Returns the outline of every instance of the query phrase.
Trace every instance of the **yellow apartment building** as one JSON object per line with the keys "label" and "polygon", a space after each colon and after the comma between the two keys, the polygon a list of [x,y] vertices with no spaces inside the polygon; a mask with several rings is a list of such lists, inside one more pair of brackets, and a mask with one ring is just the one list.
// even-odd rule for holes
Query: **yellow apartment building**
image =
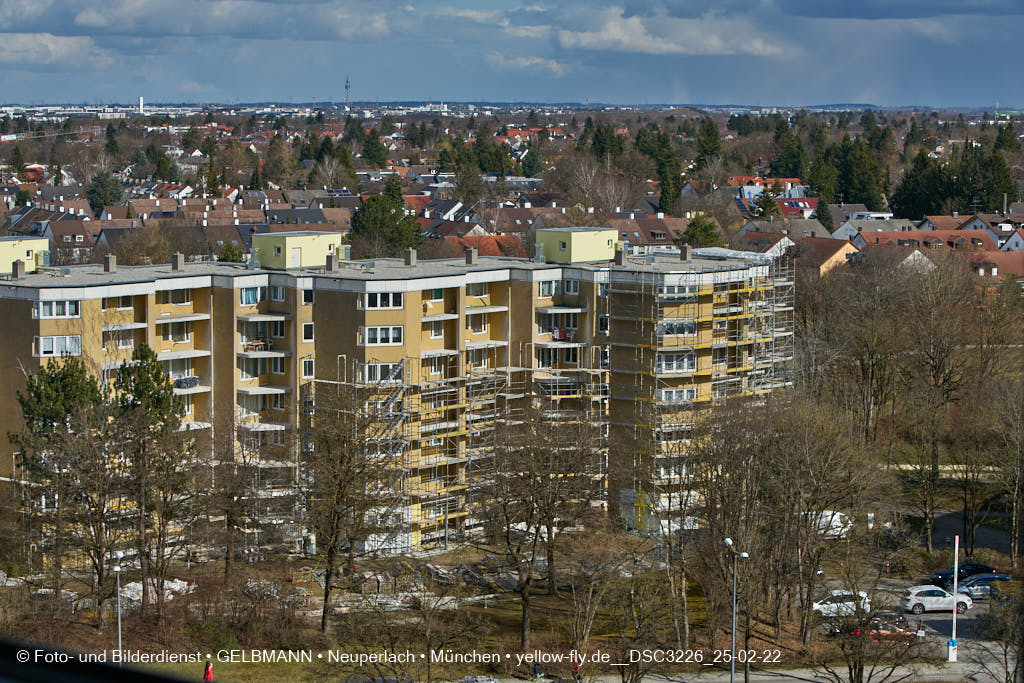
{"label": "yellow apartment building", "polygon": [[[723,250],[635,258],[609,248],[614,230],[546,230],[536,258],[480,257],[419,261],[411,249],[403,259],[347,260],[341,243],[314,233],[278,233],[257,239],[249,263],[186,262],[179,254],[167,265],[122,267],[110,258],[103,264],[15,273],[0,282],[0,310],[12,323],[5,338],[0,432],[21,429],[16,393],[28,373],[64,354],[80,355],[100,373],[112,373],[142,341],[153,347],[187,406],[182,428],[197,430],[208,449],[219,442],[274,454],[260,460],[252,513],[286,539],[302,543],[304,513],[294,493],[301,470],[303,404],[322,382],[371,386],[381,394],[379,444],[403,471],[400,531],[369,541],[372,550],[404,552],[435,547],[481,524],[473,513],[481,502],[473,484],[488,472],[496,422],[530,403],[553,421],[568,413],[605,425],[611,443],[631,445],[610,448],[608,506],[631,525],[649,530],[659,514],[659,487],[679,481],[659,465],[658,454],[685,440],[692,410],[730,395],[757,395],[784,384],[792,337],[792,273],[759,255]],[[562,242],[577,260],[546,258],[548,241]],[[0,477],[17,476],[10,446],[0,461]]]}

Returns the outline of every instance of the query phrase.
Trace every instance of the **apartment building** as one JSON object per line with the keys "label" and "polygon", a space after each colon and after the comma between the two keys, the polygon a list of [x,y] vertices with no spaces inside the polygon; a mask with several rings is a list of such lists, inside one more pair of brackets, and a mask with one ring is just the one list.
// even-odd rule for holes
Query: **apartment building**
{"label": "apartment building", "polygon": [[[64,354],[79,355],[108,378],[142,341],[153,347],[187,406],[182,428],[196,430],[207,453],[226,442],[239,451],[274,454],[258,458],[253,513],[281,539],[300,541],[306,530],[294,488],[301,475],[303,414],[319,387],[340,383],[373,388],[380,426],[373,439],[403,469],[398,531],[369,541],[372,549],[400,552],[436,546],[481,524],[474,512],[483,501],[474,486],[488,471],[497,423],[529,405],[551,420],[584,418],[607,427],[612,442],[634,444],[611,455],[609,503],[613,513],[647,529],[658,512],[658,491],[638,483],[641,460],[655,486],[672,481],[658,466],[657,453],[684,439],[691,411],[725,396],[768,392],[786,381],[780,370],[792,351],[792,275],[761,255],[715,250],[633,258],[617,248],[614,230],[569,228],[539,231],[536,258],[480,257],[419,261],[411,249],[403,259],[347,260],[338,235],[297,232],[255,236],[249,264],[188,263],[178,254],[169,265],[119,267],[115,262],[15,273],[0,282],[0,309],[13,323],[4,342],[1,430],[9,433],[20,428],[16,394],[27,373]],[[0,477],[12,476],[14,459],[12,453],[0,461]]]}

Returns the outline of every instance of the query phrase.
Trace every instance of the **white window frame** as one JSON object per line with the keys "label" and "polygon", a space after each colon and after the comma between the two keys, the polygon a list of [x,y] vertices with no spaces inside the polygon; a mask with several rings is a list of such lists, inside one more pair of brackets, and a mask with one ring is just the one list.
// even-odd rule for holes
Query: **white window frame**
{"label": "white window frame", "polygon": [[466,296],[471,297],[481,298],[487,296],[489,292],[489,288],[488,283],[484,282],[478,283],[468,283],[466,286]]}
{"label": "white window frame", "polygon": [[579,361],[579,348],[575,347],[567,347],[563,349],[562,360],[563,363],[569,365],[576,365]]}
{"label": "white window frame", "polygon": [[34,338],[34,356],[39,357],[61,357],[65,355],[72,356],[81,356],[81,335],[57,335],[55,336],[42,336]]}
{"label": "white window frame", "polygon": [[680,403],[691,402],[696,399],[696,388],[688,387],[687,388],[661,389],[661,400],[669,403]]}
{"label": "white window frame", "polygon": [[432,288],[429,292],[429,296],[428,301],[435,302],[444,300],[444,288]]}
{"label": "white window frame", "polygon": [[43,301],[37,302],[33,308],[34,317],[40,319],[68,319],[81,317],[81,300],[59,300],[57,301]]}
{"label": "white window frame", "polygon": [[575,295],[579,294],[580,286],[580,281],[577,279],[567,279],[563,281],[562,288],[564,293],[568,295]]}
{"label": "white window frame", "polygon": [[285,322],[283,321],[275,320],[270,322],[269,326],[270,328],[270,337],[280,339],[285,337]]}
{"label": "white window frame", "polygon": [[598,320],[598,332],[607,334],[610,333],[610,315],[599,315]]}
{"label": "white window frame", "polygon": [[270,300],[276,302],[284,302],[286,297],[286,288],[283,286],[270,286]]}
{"label": "white window frame", "polygon": [[443,374],[445,365],[443,356],[435,356],[428,359],[429,375],[435,376]]}
{"label": "white window frame", "polygon": [[270,359],[271,372],[274,374],[282,375],[286,373],[286,367],[285,358],[281,357],[274,357]]}
{"label": "white window frame", "polygon": [[487,332],[488,328],[488,324],[487,315],[483,313],[475,313],[467,316],[467,329],[471,330],[473,334],[482,334]]}
{"label": "white window frame", "polygon": [[301,368],[302,374],[303,379],[309,379],[314,377],[315,368],[314,359],[303,359]]}
{"label": "white window frame", "polygon": [[[169,341],[173,344],[190,343],[192,334],[191,325],[188,320],[183,322],[177,322],[169,323],[163,326],[162,335],[162,340],[166,342]],[[184,330],[179,335],[174,332],[178,329]]]}
{"label": "white window frame", "polygon": [[363,301],[363,307],[368,310],[398,310],[404,308],[404,295],[400,292],[369,292],[364,294]]}
{"label": "white window frame", "polygon": [[313,342],[315,339],[315,329],[314,327],[315,323],[311,322],[303,323],[302,330],[302,342]]}
{"label": "white window frame", "polygon": [[444,321],[431,321],[429,329],[429,337],[432,339],[442,338],[444,335]]}
{"label": "white window frame", "polygon": [[550,298],[559,295],[561,292],[561,280],[545,280],[539,282],[538,285],[539,298]]}
{"label": "white window frame", "polygon": [[665,336],[695,336],[698,331],[698,326],[696,321],[692,319],[668,319],[661,322],[661,334]]}
{"label": "white window frame", "polygon": [[[362,346],[401,346],[404,342],[404,326],[371,326],[360,329],[360,341]],[[387,341],[380,341],[386,337]],[[386,329],[386,333],[382,334]]]}
{"label": "white window frame", "polygon": [[[396,363],[366,363],[360,369],[360,375],[362,383],[386,383],[397,384],[402,382],[404,377],[404,364],[400,362]],[[398,375],[393,379],[389,379],[396,365],[400,368]]]}
{"label": "white window frame", "polygon": [[695,372],[697,363],[696,354],[692,351],[687,352],[663,353],[657,356],[656,366],[659,372],[666,372],[670,373],[681,372]]}
{"label": "white window frame", "polygon": [[[240,306],[254,306],[259,304],[261,300],[261,287],[244,287],[239,290],[240,294]],[[250,300],[254,297],[248,296],[253,294],[254,292],[255,294],[254,300]]]}
{"label": "white window frame", "polygon": [[270,409],[277,411],[282,411],[286,410],[286,403],[284,394],[271,394],[271,404]]}

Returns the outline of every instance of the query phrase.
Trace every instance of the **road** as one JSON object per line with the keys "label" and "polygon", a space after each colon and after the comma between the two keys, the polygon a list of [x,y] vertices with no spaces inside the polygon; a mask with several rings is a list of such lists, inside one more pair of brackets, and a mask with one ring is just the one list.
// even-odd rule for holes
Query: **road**
{"label": "road", "polygon": [[[961,511],[938,510],[936,514],[934,537],[935,547],[952,547],[954,536],[963,534],[963,516]],[[1009,533],[1000,529],[981,525],[976,532],[976,546],[991,549],[1009,555],[1011,547]]]}

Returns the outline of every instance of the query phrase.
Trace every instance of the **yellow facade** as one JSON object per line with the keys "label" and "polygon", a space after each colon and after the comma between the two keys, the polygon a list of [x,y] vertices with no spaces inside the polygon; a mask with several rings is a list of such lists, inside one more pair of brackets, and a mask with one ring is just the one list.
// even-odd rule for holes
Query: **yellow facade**
{"label": "yellow facade", "polygon": [[261,267],[273,269],[291,269],[324,267],[328,255],[338,255],[343,242],[342,233],[305,231],[295,232],[254,234],[252,240],[253,249],[257,251]]}
{"label": "yellow facade", "polygon": [[49,240],[45,238],[38,238],[15,236],[2,236],[0,240],[0,273],[9,274],[13,272],[13,262],[22,261],[25,265],[25,269],[27,273],[37,272],[38,267],[46,265],[46,256],[49,252]]}
{"label": "yellow facade", "polygon": [[538,229],[535,235],[536,243],[542,245],[544,260],[551,263],[560,263],[564,264],[584,262],[609,260],[613,258],[618,237],[615,229],[581,227]]}
{"label": "yellow facade", "polygon": [[[349,383],[371,388],[381,411],[379,438],[403,469],[401,533],[371,541],[375,549],[400,552],[442,544],[454,534],[470,533],[482,523],[474,517],[474,484],[489,471],[497,418],[531,404],[554,420],[581,413],[596,424],[609,423],[613,442],[635,444],[627,459],[664,451],[679,436],[667,427],[686,423],[692,410],[730,395],[764,393],[781,383],[773,369],[788,353],[777,342],[793,332],[772,268],[763,261],[657,258],[561,262],[500,258],[406,262],[396,259],[326,264],[327,251],[340,245],[320,234],[261,235],[259,264],[196,263],[123,268],[107,273],[101,265],[74,266],[61,276],[33,273],[0,290],[0,307],[16,332],[3,338],[8,381],[0,388],[0,432],[15,432],[21,427],[15,392],[25,384],[20,366],[29,372],[65,352],[79,354],[100,372],[112,373],[142,341],[153,347],[188,406],[184,427],[199,431],[208,446],[227,441],[239,448],[274,454],[259,468],[254,514],[294,540],[302,531],[294,494],[301,463],[302,403],[322,383]],[[609,505],[615,513],[639,520],[644,514],[619,510],[622,490],[642,499],[621,454],[611,459]],[[614,238],[615,231],[562,232],[583,241],[567,252],[575,257]],[[299,244],[307,267],[270,267],[265,256],[280,245],[282,260]],[[12,475],[13,457],[0,457],[0,478]]]}

